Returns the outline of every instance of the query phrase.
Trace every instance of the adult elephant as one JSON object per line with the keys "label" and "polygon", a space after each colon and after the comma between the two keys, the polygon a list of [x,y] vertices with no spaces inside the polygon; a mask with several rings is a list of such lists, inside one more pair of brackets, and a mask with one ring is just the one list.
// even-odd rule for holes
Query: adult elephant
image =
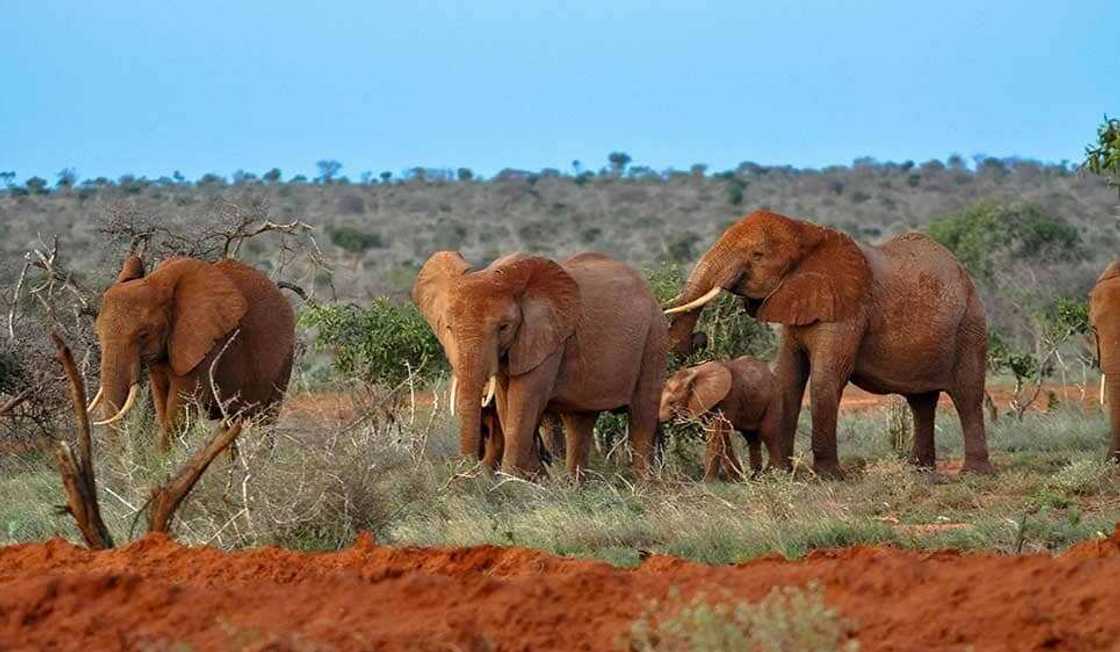
{"label": "adult elephant", "polygon": [[693,347],[692,333],[703,305],[724,290],[743,297],[748,313],[760,320],[783,324],[775,371],[783,393],[782,439],[787,457],[792,455],[794,435],[807,380],[811,381],[812,443],[815,470],[828,477],[841,475],[836,446],[837,415],[842,391],[849,381],[870,392],[902,394],[914,413],[915,433],[912,460],[922,467],[935,466],[934,417],[940,391],[948,392],[958,410],[965,444],[965,470],[990,472],[982,409],[987,345],[985,312],[969,275],[949,251],[925,235],[913,233],[896,236],[880,246],[860,245],[841,232],[767,211],[756,211],[727,229],[697,263],[675,305],[669,336],[677,353],[686,353]]}
{"label": "adult elephant", "polygon": [[1090,320],[1095,338],[1099,363],[1102,374],[1102,404],[1106,396],[1109,407],[1111,434],[1108,456],[1112,461],[1120,461],[1120,261],[1115,261],[1108,265],[1097,281],[1090,293]]}
{"label": "adult elephant", "polygon": [[90,406],[91,411],[100,406],[106,418],[97,425],[111,424],[123,418],[135,404],[143,366],[148,368],[151,392],[161,432],[160,446],[166,450],[185,400],[198,400],[213,420],[227,415],[250,416],[273,409],[284,394],[291,372],[295,338],[294,311],[277,286],[258,270],[227,258],[215,263],[183,257],[166,260],[148,276],[139,257],[127,257],[115,283],[104,292],[96,322],[96,331],[101,350],[100,387]]}
{"label": "adult elephant", "polygon": [[586,466],[593,427],[600,412],[627,408],[636,469],[644,473],[652,456],[657,429],[658,404],[665,371],[667,324],[647,284],[635,270],[602,254],[584,253],[560,262],[522,254],[509,255],[476,272],[457,252],[443,251],[432,255],[420,271],[411,295],[439,339],[453,369],[453,400],[460,420],[460,449],[463,456],[477,456],[480,449],[480,411],[495,396],[504,438],[501,467],[507,473],[535,473],[538,469],[533,453],[533,437],[544,411],[559,415],[565,428],[567,469],[576,476]]}

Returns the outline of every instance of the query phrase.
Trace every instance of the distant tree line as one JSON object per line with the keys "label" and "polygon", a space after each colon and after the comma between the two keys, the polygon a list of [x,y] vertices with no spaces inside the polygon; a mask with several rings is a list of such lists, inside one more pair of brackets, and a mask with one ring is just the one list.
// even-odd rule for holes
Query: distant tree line
{"label": "distant tree line", "polygon": [[[974,177],[998,178],[1023,171],[1033,174],[1069,175],[1078,169],[1068,161],[1049,163],[1017,157],[973,156],[971,165],[960,155],[952,154],[944,160],[881,162],[871,157],[857,157],[850,166],[837,165],[820,168],[799,168],[787,165],[771,166],[745,161],[734,168],[709,174],[709,167],[703,163],[692,164],[686,171],[673,168],[656,170],[648,166],[632,165],[634,159],[626,152],[614,151],[607,156],[607,165],[596,171],[587,168],[578,160],[572,161],[570,169],[545,168],[536,171],[506,167],[494,175],[490,181],[535,181],[544,178],[568,178],[581,185],[593,179],[660,181],[691,177],[711,177],[728,181],[727,198],[732,205],[740,205],[750,178],[774,174],[804,176],[856,171],[870,175],[904,175],[907,185],[918,186],[926,176],[948,173],[962,179]],[[227,176],[208,172],[192,182],[178,171],[154,179],[128,174],[112,179],[103,176],[81,180],[73,167],[65,167],[56,174],[54,183],[35,175],[18,184],[16,171],[0,171],[0,192],[15,196],[47,195],[56,192],[74,192],[87,196],[103,189],[116,189],[127,194],[138,194],[148,187],[215,187],[288,184],[363,185],[422,182],[426,183],[481,182],[488,179],[468,168],[412,167],[398,173],[362,171],[355,182],[343,173],[343,164],[333,158],[316,161],[317,175],[311,179],[299,173],[285,180],[281,169],[275,167],[259,174],[240,169]],[[1119,166],[1117,159],[1120,148],[1120,121],[1108,120],[1101,128],[1100,143],[1088,150],[1085,168],[1105,174]],[[844,193],[842,184],[833,188],[836,194]]]}

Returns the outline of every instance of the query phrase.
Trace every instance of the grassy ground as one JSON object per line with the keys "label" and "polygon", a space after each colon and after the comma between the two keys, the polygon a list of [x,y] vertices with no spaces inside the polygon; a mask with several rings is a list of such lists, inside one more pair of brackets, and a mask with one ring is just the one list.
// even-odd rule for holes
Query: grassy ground
{"label": "grassy ground", "polygon": [[[591,478],[578,487],[561,475],[536,483],[481,475],[455,460],[455,425],[443,411],[380,406],[358,411],[359,419],[333,424],[330,415],[291,414],[272,432],[277,444],[271,450],[258,427],[244,435],[237,462],[219,458],[182,511],[175,531],[182,541],[232,547],[272,543],[302,549],[328,549],[347,545],[359,530],[371,530],[382,544],[455,546],[487,543],[525,546],[632,565],[645,550],[714,563],[735,562],[774,552],[796,558],[815,548],[868,544],[1009,552],[1061,549],[1075,542],[1109,533],[1120,519],[1120,473],[1103,462],[1105,416],[1071,406],[1019,420],[1004,416],[988,430],[997,476],[959,476],[952,468],[961,455],[959,428],[951,409],[938,414],[938,454],[949,463],[938,473],[920,473],[899,459],[906,435],[898,409],[880,409],[842,415],[839,436],[846,481],[820,482],[806,469],[808,416],[804,413],[797,449],[804,457],[796,474],[774,474],[752,482],[699,483],[701,444],[670,436],[659,477],[654,482],[634,482],[621,458],[595,453]],[[99,441],[97,464],[107,522],[119,542],[125,540],[152,487],[205,436],[211,425],[196,424],[167,458],[153,453],[151,416],[136,411],[119,439]],[[63,502],[49,455],[34,450],[0,455],[0,545],[59,535],[78,540],[68,518],[54,515],[53,506]]]}

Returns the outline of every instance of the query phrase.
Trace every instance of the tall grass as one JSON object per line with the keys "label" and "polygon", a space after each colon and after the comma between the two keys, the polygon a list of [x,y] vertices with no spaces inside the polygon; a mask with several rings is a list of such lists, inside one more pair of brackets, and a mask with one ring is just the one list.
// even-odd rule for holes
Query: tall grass
{"label": "tall grass", "polygon": [[[181,511],[174,530],[181,541],[229,548],[268,544],[313,550],[346,547],[360,531],[371,531],[381,543],[427,545],[518,545],[630,565],[647,552],[664,553],[712,563],[736,562],[773,552],[796,558],[816,548],[869,544],[1004,551],[1058,550],[1083,539],[1106,535],[1120,518],[1120,478],[1114,466],[1100,462],[1106,424],[1103,416],[1071,409],[1001,421],[990,428],[990,446],[1000,472],[992,477],[920,472],[899,458],[888,409],[841,416],[840,448],[849,477],[839,482],[820,481],[808,469],[808,426],[804,422],[798,439],[799,467],[795,474],[774,473],[750,482],[706,483],[698,481],[703,442],[687,437],[670,437],[671,446],[652,481],[633,479],[624,459],[595,452],[590,477],[577,486],[558,469],[535,481],[492,476],[456,459],[455,424],[439,403],[411,403],[406,390],[395,395],[353,393],[342,420],[328,408],[303,407],[287,412],[271,430],[253,425],[242,435],[236,460],[225,456],[216,461]],[[117,437],[98,436],[96,458],[106,520],[115,537],[123,541],[150,491],[211,431],[212,423],[193,423],[166,457],[155,452],[151,415],[137,409]],[[0,456],[0,543],[38,540],[55,534],[76,539],[69,522],[51,510],[63,500],[48,456],[31,451]],[[960,458],[962,446],[954,412],[938,413],[938,453],[941,459]]]}

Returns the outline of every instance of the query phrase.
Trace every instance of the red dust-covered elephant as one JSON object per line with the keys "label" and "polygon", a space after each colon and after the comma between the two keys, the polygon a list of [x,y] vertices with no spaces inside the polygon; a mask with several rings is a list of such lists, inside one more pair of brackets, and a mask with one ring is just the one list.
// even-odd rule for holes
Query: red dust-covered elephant
{"label": "red dust-covered elephant", "polygon": [[872,393],[904,395],[913,411],[916,430],[912,458],[918,465],[931,468],[935,464],[934,417],[939,394],[946,391],[955,403],[963,431],[966,471],[990,472],[983,414],[987,336],[985,311],[969,274],[948,250],[925,235],[912,232],[897,236],[878,246],[861,245],[838,231],[760,209],[730,227],[695,265],[681,294],[673,302],[670,338],[677,353],[692,348],[692,333],[704,305],[725,289],[744,298],[747,312],[759,320],[783,325],[775,371],[783,392],[783,443],[787,457],[793,453],[793,439],[807,381],[810,385],[814,468],[825,476],[841,475],[835,438],[841,392],[849,381]]}

